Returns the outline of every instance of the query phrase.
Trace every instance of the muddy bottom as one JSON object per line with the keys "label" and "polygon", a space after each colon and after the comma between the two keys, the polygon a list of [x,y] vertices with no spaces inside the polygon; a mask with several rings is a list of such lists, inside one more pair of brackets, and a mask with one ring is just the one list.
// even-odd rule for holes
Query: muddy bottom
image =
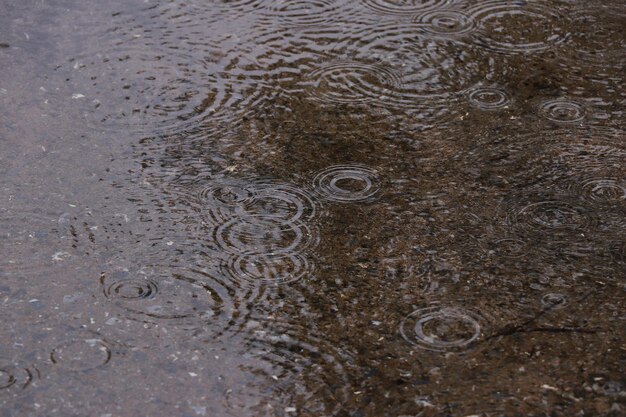
{"label": "muddy bottom", "polygon": [[57,0],[0,2],[0,416],[101,417],[170,416],[508,417],[513,416],[626,416],[626,34],[626,4],[620,0],[493,1],[489,0]]}

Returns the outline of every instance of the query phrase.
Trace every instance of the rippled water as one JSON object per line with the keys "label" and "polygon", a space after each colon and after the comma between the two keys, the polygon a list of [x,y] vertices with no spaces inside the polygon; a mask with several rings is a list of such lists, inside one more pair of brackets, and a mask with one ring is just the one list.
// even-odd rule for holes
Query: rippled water
{"label": "rippled water", "polygon": [[0,2],[0,243],[0,416],[486,416],[620,416],[626,414],[626,239],[625,48],[626,6],[623,1],[359,0],[117,0],[102,2],[66,0]]}

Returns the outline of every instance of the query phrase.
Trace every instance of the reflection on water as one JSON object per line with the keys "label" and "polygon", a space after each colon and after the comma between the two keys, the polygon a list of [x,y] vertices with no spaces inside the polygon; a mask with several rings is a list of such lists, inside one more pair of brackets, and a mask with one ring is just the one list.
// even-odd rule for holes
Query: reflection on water
{"label": "reflection on water", "polygon": [[151,0],[0,2],[0,241],[3,249],[0,264],[0,415],[195,416],[619,416],[626,413],[625,345],[626,245],[625,36],[626,7],[621,1],[347,0]]}

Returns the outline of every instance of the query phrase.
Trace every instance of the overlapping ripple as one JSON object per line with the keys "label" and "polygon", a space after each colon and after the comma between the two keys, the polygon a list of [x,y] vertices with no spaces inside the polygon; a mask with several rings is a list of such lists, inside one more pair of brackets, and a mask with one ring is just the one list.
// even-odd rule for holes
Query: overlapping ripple
{"label": "overlapping ripple", "polygon": [[370,64],[354,61],[330,63],[312,71],[307,76],[310,81],[309,86],[312,96],[323,102],[336,103],[365,103],[385,101],[388,97],[394,94],[401,81],[400,76],[382,65]]}
{"label": "overlapping ripple", "polygon": [[103,274],[100,279],[103,293],[107,300],[122,310],[126,317],[135,320],[151,322],[169,322],[196,325],[218,323],[224,324],[234,312],[234,289],[228,286],[227,280],[221,279],[219,275],[189,268],[157,266],[140,268],[132,272],[123,269]]}
{"label": "overlapping ripple", "polygon": [[274,254],[239,253],[231,256],[227,263],[228,268],[224,268],[225,274],[231,275],[235,281],[243,280],[254,286],[261,284],[272,285],[286,284],[297,281],[310,274],[314,271],[314,266],[304,255],[296,253]]}
{"label": "overlapping ripple", "polygon": [[202,104],[206,102],[208,93],[199,79],[204,70],[202,63],[192,56],[178,56],[148,45],[143,48],[131,49],[114,48],[109,52],[97,52],[76,58],[71,64],[74,69],[71,73],[72,81],[76,86],[73,98],[81,107],[82,115],[91,127],[98,130],[150,132],[184,127],[185,122],[198,118]]}
{"label": "overlapping ripple", "polygon": [[[260,361],[255,367],[248,370],[256,375],[265,375],[269,385],[263,390],[271,397],[280,398],[296,410],[295,412],[302,415],[323,415],[334,416],[342,412],[344,403],[348,397],[348,377],[345,367],[350,361],[350,356],[324,339],[316,336],[314,331],[310,329],[303,333],[290,324],[277,322],[267,325],[257,322],[250,325],[249,349],[248,354]],[[249,414],[250,410],[243,409],[243,405],[232,403],[233,411],[239,410],[240,415]],[[245,386],[241,389],[248,389],[252,387]]]}
{"label": "overlapping ripple", "polygon": [[317,235],[305,222],[284,222],[259,216],[250,216],[242,218],[233,218],[218,226],[213,233],[213,238],[222,250],[228,253],[248,253],[257,255],[298,254],[316,245]]}
{"label": "overlapping ripple", "polygon": [[211,224],[220,224],[234,218],[260,218],[270,221],[277,221],[282,223],[303,222],[311,220],[317,213],[319,203],[315,201],[307,191],[292,185],[263,179],[245,179],[227,179],[219,180],[207,187],[200,190],[194,204],[197,210],[201,212],[204,219]]}
{"label": "overlapping ripple", "polygon": [[[268,179],[248,178],[237,179],[231,178],[211,181],[209,186],[200,189],[196,196],[191,198],[193,209],[199,213],[203,223],[199,230],[201,233],[208,232],[207,241],[208,246],[214,245],[211,255],[219,261],[221,273],[236,285],[252,289],[261,285],[274,285],[291,283],[311,274],[313,264],[307,257],[307,252],[318,244],[319,236],[315,223],[311,221],[319,214],[320,204],[306,189]],[[198,189],[200,184],[192,184],[191,189]]]}

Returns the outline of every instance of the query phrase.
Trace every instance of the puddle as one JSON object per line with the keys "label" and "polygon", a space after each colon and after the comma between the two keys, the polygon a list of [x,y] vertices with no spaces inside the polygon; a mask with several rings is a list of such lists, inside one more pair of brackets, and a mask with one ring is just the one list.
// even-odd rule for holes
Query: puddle
{"label": "puddle", "polygon": [[354,416],[620,416],[626,414],[626,279],[625,5],[621,1],[343,0],[151,0],[0,2],[0,248],[0,416]]}

